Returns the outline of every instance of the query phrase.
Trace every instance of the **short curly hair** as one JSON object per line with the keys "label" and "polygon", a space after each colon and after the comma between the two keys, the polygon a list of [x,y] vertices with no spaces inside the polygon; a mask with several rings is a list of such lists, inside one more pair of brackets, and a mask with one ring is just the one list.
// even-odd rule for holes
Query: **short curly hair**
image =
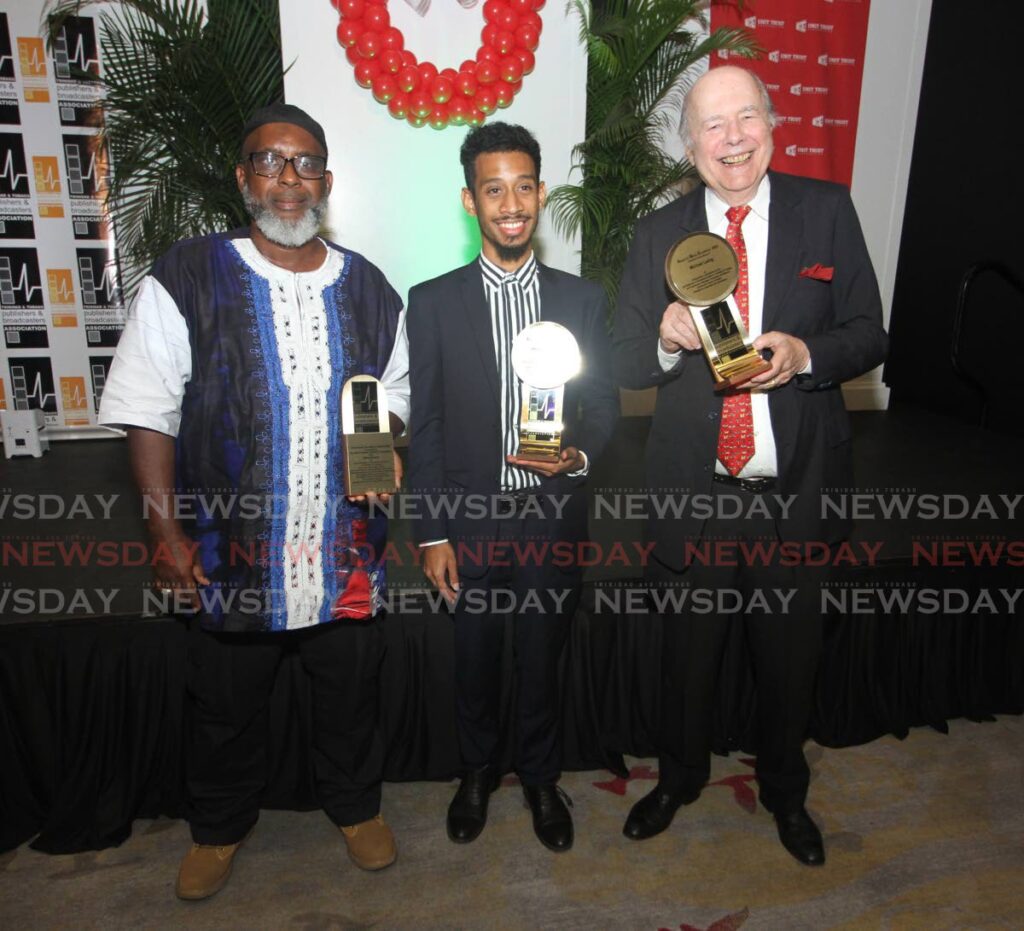
{"label": "short curly hair", "polygon": [[493,122],[474,129],[467,134],[460,149],[460,158],[468,190],[473,194],[476,180],[475,160],[481,154],[497,152],[521,152],[530,156],[534,164],[537,179],[540,180],[541,162],[540,146],[534,136],[522,126],[500,122]]}

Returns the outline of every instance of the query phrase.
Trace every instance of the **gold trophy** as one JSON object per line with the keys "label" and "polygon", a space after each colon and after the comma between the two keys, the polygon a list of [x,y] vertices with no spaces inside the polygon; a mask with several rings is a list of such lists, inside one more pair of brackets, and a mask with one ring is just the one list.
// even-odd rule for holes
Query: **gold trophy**
{"label": "gold trophy", "polygon": [[581,357],[577,343],[571,332],[559,323],[542,321],[525,327],[514,339],[511,356],[513,369],[521,382],[521,411],[519,429],[520,440],[517,456],[536,461],[555,462],[560,457],[563,422],[564,385],[581,369]]}
{"label": "gold trophy", "polygon": [[346,495],[353,496],[384,492],[394,492],[396,488],[392,438],[390,428],[386,390],[379,380],[370,375],[358,375],[349,379],[343,387],[341,399],[341,415],[345,469],[344,476]]}
{"label": "gold trophy", "polygon": [[678,299],[688,305],[716,384],[716,390],[738,386],[772,367],[752,346],[745,326],[740,318],[727,304],[726,299],[735,290],[739,276],[739,264],[735,252],[724,238],[709,232],[695,232],[679,240],[669,251],[665,261],[665,275],[668,286]]}

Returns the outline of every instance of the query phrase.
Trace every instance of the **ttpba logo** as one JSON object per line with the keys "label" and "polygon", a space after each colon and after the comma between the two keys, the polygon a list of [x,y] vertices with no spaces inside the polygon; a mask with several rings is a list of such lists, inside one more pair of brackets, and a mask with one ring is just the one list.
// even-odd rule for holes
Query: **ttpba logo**
{"label": "ttpba logo", "polygon": [[105,249],[76,249],[81,297],[83,306],[87,308],[104,308],[119,307],[123,304],[116,261],[112,253]]}
{"label": "ttpba logo", "polygon": [[36,250],[28,248],[0,249],[0,306],[14,308],[43,308],[43,291]]}
{"label": "ttpba logo", "polygon": [[6,12],[0,12],[0,80],[15,80],[15,73],[13,51]]}
{"label": "ttpba logo", "polygon": [[95,31],[93,19],[89,17],[67,17],[53,43],[53,62],[55,75],[58,81],[81,80],[90,82],[90,76],[97,77],[99,72],[99,63]]}
{"label": "ttpba logo", "polygon": [[800,20],[795,23],[795,30],[802,33],[811,32],[819,32],[830,33],[834,30],[834,26],[830,24],[810,22],[806,20]]}
{"label": "ttpba logo", "polygon": [[48,357],[17,357],[9,360],[13,409],[18,410],[40,409],[49,413],[56,413],[56,395],[52,367]]}
{"label": "ttpba logo", "polygon": [[95,196],[105,188],[107,163],[103,146],[96,135],[64,135],[62,139],[69,194],[73,196]]}
{"label": "ttpba logo", "polygon": [[17,133],[0,133],[0,195],[24,197],[29,195],[29,186],[27,164],[21,135]]}

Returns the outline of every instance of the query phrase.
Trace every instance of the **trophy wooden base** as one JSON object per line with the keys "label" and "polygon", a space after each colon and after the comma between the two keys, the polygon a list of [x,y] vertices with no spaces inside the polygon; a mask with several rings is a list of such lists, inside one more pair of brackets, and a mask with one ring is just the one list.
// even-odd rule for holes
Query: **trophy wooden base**
{"label": "trophy wooden base", "polygon": [[767,371],[771,368],[771,364],[754,350],[740,357],[726,361],[711,362],[712,373],[715,379],[715,390],[721,390],[738,387],[744,384],[754,377]]}

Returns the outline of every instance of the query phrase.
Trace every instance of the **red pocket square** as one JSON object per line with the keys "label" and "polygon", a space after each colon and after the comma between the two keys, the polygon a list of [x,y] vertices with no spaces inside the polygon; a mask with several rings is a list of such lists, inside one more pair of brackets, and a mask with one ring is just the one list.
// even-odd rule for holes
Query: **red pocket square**
{"label": "red pocket square", "polygon": [[830,266],[824,266],[816,262],[813,266],[803,268],[799,273],[799,276],[829,282],[833,279],[834,267]]}

